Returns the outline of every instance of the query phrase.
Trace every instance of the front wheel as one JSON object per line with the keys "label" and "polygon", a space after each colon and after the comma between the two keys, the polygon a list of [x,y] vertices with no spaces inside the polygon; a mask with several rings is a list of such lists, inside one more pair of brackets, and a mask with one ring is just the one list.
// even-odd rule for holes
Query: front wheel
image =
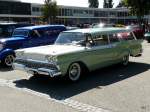
{"label": "front wheel", "polygon": [[72,64],[71,64],[68,70],[68,72],[67,76],[70,81],[75,82],[79,80],[81,76],[82,72],[82,69],[80,64],[78,63],[74,63]]}
{"label": "front wheel", "polygon": [[122,65],[123,64],[125,66],[127,66],[129,62],[129,55],[127,55],[123,57]]}
{"label": "front wheel", "polygon": [[12,63],[13,64],[15,58],[13,54],[8,54],[10,55],[7,55],[3,61],[3,64],[8,67],[12,67]]}

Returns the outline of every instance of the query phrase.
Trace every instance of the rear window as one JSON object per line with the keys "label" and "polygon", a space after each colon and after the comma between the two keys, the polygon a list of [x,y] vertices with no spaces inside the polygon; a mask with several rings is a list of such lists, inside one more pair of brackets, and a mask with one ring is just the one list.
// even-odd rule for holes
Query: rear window
{"label": "rear window", "polygon": [[117,34],[110,34],[109,37],[110,43],[120,42],[119,41],[119,37],[118,39]]}
{"label": "rear window", "polygon": [[123,33],[119,33],[118,32],[117,37],[123,40],[135,40],[134,36],[132,32],[127,32]]}

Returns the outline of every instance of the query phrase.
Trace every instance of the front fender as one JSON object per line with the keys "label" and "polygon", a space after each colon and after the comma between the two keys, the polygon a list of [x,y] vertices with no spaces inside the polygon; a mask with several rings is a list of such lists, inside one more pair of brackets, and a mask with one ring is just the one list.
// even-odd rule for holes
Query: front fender
{"label": "front fender", "polygon": [[79,54],[77,53],[73,54],[69,54],[58,56],[58,60],[59,60],[58,64],[60,68],[60,70],[63,76],[64,75],[67,73],[68,69],[71,64],[76,62],[82,64],[90,71],[89,67],[90,65],[89,66],[87,62],[86,64],[86,59],[84,59],[84,53]]}
{"label": "front fender", "polygon": [[1,51],[0,52],[0,60],[3,60],[7,55],[11,54],[15,55],[15,53],[13,49],[5,49]]}

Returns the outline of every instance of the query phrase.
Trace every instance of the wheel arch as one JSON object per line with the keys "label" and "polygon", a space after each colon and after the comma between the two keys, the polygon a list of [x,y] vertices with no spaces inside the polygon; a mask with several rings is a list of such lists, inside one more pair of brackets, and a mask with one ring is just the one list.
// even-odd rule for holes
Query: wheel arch
{"label": "wheel arch", "polygon": [[6,49],[4,50],[0,53],[0,57],[2,61],[7,55],[13,54],[15,57],[15,53],[14,50],[10,49]]}
{"label": "wheel arch", "polygon": [[[78,63],[81,67],[81,69],[82,67],[85,73],[86,71],[89,72],[89,69],[86,64],[82,61],[75,61],[71,63],[70,63],[68,67],[68,70],[69,69],[72,64],[74,63]],[[67,73],[68,71],[67,69]]]}

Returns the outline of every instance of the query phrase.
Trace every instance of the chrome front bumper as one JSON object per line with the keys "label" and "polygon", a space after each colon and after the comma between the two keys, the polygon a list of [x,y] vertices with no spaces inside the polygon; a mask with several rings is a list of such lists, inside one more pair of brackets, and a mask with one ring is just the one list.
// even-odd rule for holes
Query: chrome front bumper
{"label": "chrome front bumper", "polygon": [[31,74],[37,73],[38,74],[46,75],[52,77],[53,77],[61,75],[61,72],[57,70],[48,69],[44,68],[37,68],[35,69],[27,67],[26,66],[22,64],[14,63],[13,66],[14,69],[17,70],[23,71]]}

